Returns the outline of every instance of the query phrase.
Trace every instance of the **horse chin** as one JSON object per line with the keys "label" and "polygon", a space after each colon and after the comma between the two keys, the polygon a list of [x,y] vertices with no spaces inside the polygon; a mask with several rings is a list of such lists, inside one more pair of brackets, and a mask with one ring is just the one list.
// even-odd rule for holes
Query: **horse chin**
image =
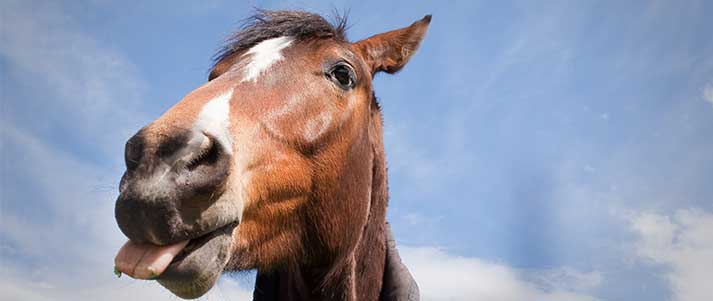
{"label": "horse chin", "polygon": [[198,238],[192,239],[183,251],[176,257],[162,274],[157,279],[158,282],[177,296],[186,299],[193,299],[202,296],[212,288],[223,271],[230,258],[233,240],[233,232],[237,226],[237,222],[223,227]]}

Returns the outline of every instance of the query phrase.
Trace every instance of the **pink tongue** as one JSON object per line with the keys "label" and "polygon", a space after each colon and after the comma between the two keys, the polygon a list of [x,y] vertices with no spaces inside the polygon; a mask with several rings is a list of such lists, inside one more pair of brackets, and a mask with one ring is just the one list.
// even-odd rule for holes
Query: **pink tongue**
{"label": "pink tongue", "polygon": [[166,269],[173,259],[189,242],[185,241],[170,245],[160,246],[149,244],[142,244],[133,242],[128,240],[121,248],[115,258],[115,266],[117,270],[134,278],[141,279],[151,279],[160,275]]}

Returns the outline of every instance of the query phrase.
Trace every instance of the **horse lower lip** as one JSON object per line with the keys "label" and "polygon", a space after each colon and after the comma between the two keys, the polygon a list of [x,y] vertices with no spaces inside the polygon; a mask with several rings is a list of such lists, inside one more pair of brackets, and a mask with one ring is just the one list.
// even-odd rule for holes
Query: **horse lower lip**
{"label": "horse lower lip", "polygon": [[224,269],[230,257],[233,231],[238,223],[232,223],[203,236],[192,240],[183,252],[178,255],[174,259],[166,269],[157,279],[159,283],[171,291],[177,296],[188,299],[196,298],[202,295],[211,288]]}

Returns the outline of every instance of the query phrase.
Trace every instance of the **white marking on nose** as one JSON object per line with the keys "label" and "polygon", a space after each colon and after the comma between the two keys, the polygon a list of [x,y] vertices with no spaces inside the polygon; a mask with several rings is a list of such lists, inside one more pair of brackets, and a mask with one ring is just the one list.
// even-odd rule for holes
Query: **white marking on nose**
{"label": "white marking on nose", "polygon": [[212,135],[224,148],[229,155],[232,151],[232,146],[229,129],[230,122],[229,118],[230,112],[230,107],[229,103],[233,93],[232,88],[231,90],[220,95],[212,99],[203,106],[193,127],[197,131]]}
{"label": "white marking on nose", "polygon": [[277,37],[279,38],[274,38],[263,41],[254,46],[245,53],[242,57],[250,56],[250,61],[244,68],[244,76],[241,82],[252,81],[250,82],[255,82],[260,75],[272,65],[284,58],[281,53],[282,50],[290,45],[294,40],[290,37]]}

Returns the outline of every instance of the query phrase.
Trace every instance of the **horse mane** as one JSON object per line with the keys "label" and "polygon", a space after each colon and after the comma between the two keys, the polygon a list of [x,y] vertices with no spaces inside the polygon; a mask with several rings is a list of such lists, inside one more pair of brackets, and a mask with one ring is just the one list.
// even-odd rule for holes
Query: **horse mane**
{"label": "horse mane", "polygon": [[213,57],[213,63],[211,69],[215,68],[221,61],[237,53],[243,52],[265,40],[285,36],[289,36],[298,41],[302,41],[317,38],[334,38],[340,41],[346,41],[347,19],[346,15],[335,14],[335,23],[330,23],[319,15],[303,11],[275,10],[258,10],[254,15],[244,20],[238,31],[230,35],[225,41],[225,45],[221,47]]}

